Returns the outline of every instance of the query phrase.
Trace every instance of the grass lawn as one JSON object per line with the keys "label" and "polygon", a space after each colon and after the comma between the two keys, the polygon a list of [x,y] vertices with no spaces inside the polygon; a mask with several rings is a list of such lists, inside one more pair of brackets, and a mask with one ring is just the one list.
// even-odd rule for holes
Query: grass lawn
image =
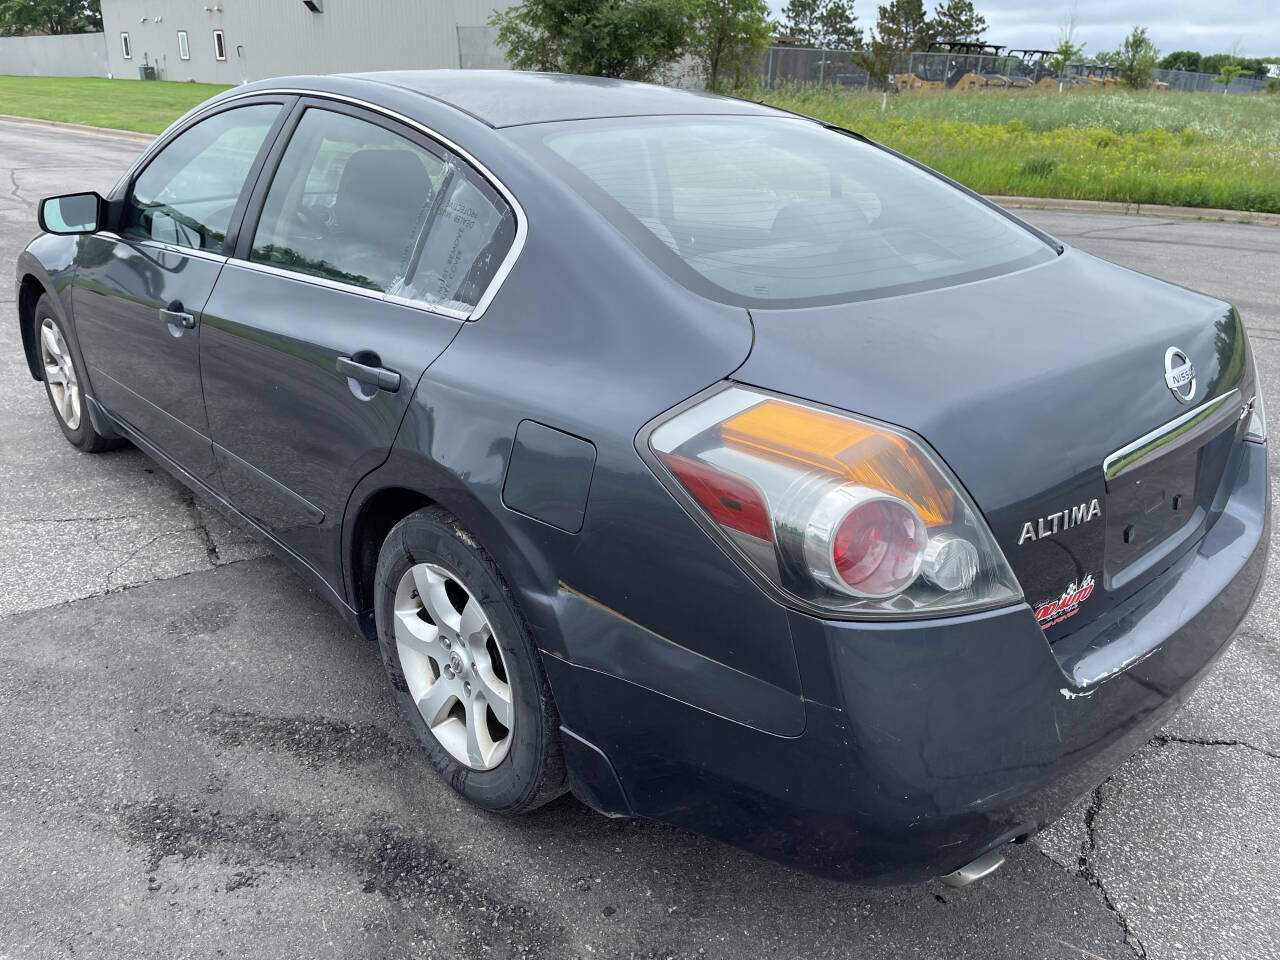
{"label": "grass lawn", "polygon": [[[978,191],[991,194],[1092,199],[1280,212],[1280,96],[1122,92],[1118,91],[913,93],[890,96],[883,112],[881,94],[794,87],[741,93],[861,132],[935,168]],[[0,113],[157,133],[191,107],[225,88],[212,85],[85,78],[0,77]]]}
{"label": "grass lawn", "polygon": [[757,91],[753,98],[855,130],[925,163],[980,192],[990,194],[1091,199],[1280,212],[1280,96],[1103,91],[986,91],[967,93],[906,93],[889,97],[883,112],[881,94],[796,88]]}
{"label": "grass lawn", "polygon": [[175,119],[191,108],[226,88],[218,85],[154,81],[148,82],[99,78],[29,77],[0,76],[0,114],[37,118],[150,133],[160,133]]}

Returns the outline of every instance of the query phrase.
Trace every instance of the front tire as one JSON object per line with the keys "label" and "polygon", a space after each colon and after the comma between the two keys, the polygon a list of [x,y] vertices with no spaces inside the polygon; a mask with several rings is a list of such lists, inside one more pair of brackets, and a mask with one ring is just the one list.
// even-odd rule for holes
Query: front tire
{"label": "front tire", "polygon": [[558,732],[559,720],[536,647],[496,564],[457,519],[441,508],[431,506],[407,516],[392,529],[381,547],[375,578],[375,613],[382,656],[396,700],[432,765],[452,788],[480,807],[506,814],[524,813],[553,799],[565,791],[565,770]]}
{"label": "front tire", "polygon": [[43,371],[42,376],[48,398],[56,419],[64,435],[71,444],[84,452],[95,453],[118,446],[120,441],[106,437],[96,430],[88,411],[83,386],[85,380],[82,367],[69,347],[69,339],[61,321],[53,309],[46,293],[36,304],[34,324],[38,350]]}

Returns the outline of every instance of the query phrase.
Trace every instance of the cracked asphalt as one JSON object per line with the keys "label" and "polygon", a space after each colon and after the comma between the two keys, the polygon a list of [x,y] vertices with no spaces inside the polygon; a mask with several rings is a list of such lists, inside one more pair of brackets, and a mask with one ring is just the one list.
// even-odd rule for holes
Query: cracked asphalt
{"label": "cracked asphalt", "polygon": [[[934,883],[904,889],[866,890],[824,882],[660,824],[601,818],[567,797],[523,819],[503,820],[462,805],[426,766],[387,695],[377,650],[354,635],[325,602],[242,532],[131,448],[89,457],[67,446],[21,356],[12,286],[0,286],[0,800],[0,957],[672,957],[1280,958],[1280,594],[1272,577],[1229,655],[1167,728],[1060,822],[1023,847],[989,880],[959,892]],[[1070,243],[1120,263],[1234,300],[1253,333],[1268,396],[1280,403],[1280,228],[1028,211],[1026,217]],[[140,148],[138,139],[0,121],[0,263],[10,264],[35,231],[34,202],[45,194],[108,186]]]}

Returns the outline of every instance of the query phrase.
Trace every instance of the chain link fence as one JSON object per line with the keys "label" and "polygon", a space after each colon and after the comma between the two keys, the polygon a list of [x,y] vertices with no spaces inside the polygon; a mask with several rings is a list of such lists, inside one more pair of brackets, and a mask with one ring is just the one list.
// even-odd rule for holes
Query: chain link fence
{"label": "chain link fence", "polygon": [[[1200,73],[1177,70],[1167,70],[1157,69],[1154,74],[1157,80],[1168,84],[1170,90],[1186,92],[1224,92],[1223,84],[1219,83],[1215,74]],[[1225,92],[1231,94],[1266,92],[1267,81],[1253,77],[1237,77],[1226,87]]]}
{"label": "chain link fence", "polygon": [[[777,45],[768,48],[755,72],[764,85],[793,84],[899,90],[1012,89],[1074,87],[1113,87],[1119,84],[1114,69],[1089,63],[1071,64],[1061,75],[1039,58],[989,54],[968,54],[944,51],[897,53],[886,60],[887,70],[881,77],[872,77],[864,61],[864,52]],[[1181,71],[1155,70],[1155,79],[1171,91],[1223,91],[1223,85],[1217,82],[1216,75]],[[1267,81],[1241,77],[1234,80],[1224,91],[1231,94],[1263,92]]]}

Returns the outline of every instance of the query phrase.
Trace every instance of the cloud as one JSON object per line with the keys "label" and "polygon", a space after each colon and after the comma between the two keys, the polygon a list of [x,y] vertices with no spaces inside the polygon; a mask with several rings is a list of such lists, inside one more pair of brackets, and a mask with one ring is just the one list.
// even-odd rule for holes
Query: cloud
{"label": "cloud", "polygon": [[[1154,42],[1164,52],[1187,49],[1208,53],[1229,52],[1238,41],[1240,56],[1280,58],[1280,4],[1273,0],[1156,0],[1079,0],[1075,5],[1077,42],[1087,42],[1087,51],[1115,50],[1135,25],[1146,26]],[[1054,47],[1057,43],[1061,24],[1072,5],[1068,1],[1055,6],[1022,0],[977,0],[976,5],[990,25],[985,40],[1016,47]]]}

